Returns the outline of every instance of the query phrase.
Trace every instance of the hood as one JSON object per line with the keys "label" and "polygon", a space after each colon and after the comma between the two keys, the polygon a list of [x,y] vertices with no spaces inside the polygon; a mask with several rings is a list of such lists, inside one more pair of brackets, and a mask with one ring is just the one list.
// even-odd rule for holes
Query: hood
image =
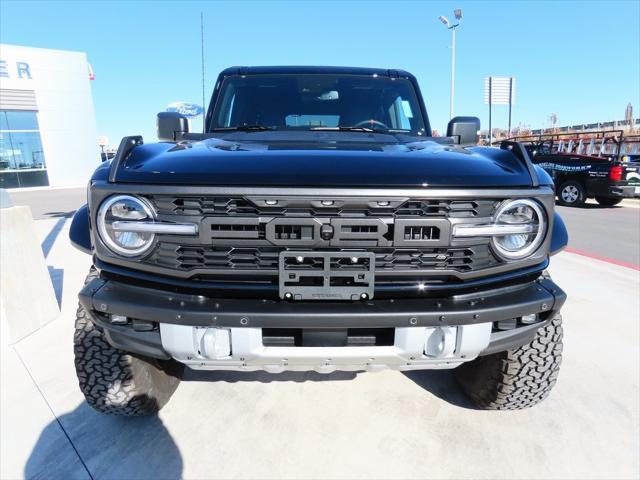
{"label": "hood", "polygon": [[530,187],[532,183],[527,167],[509,151],[484,147],[462,148],[452,145],[443,145],[427,139],[401,141],[392,135],[333,132],[308,132],[296,138],[274,135],[282,132],[250,132],[223,138],[212,138],[195,142],[146,144],[136,147],[117,172],[116,181],[133,183],[223,186],[290,187],[431,187]]}

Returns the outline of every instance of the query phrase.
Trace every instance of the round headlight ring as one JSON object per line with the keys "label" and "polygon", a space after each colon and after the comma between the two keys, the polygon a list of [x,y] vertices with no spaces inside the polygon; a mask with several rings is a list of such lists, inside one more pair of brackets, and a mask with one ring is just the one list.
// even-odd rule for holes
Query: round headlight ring
{"label": "round headlight ring", "polygon": [[526,246],[521,249],[515,251],[509,250],[500,245],[499,239],[503,237],[493,237],[491,242],[494,249],[501,258],[508,261],[515,260],[521,260],[535,253],[543,242],[546,234],[547,226],[547,221],[546,214],[543,207],[536,201],[531,199],[517,199],[504,202],[499,208],[494,217],[495,224],[505,224],[500,221],[500,217],[507,211],[519,207],[527,207],[531,209],[537,219],[537,231],[531,233],[534,237]]}
{"label": "round headlight ring", "polygon": [[153,246],[155,235],[151,233],[149,238],[144,245],[134,249],[124,247],[115,241],[108,230],[107,223],[107,215],[112,206],[118,202],[126,200],[135,204],[141,208],[148,216],[144,219],[148,221],[153,221],[155,217],[154,211],[150,204],[141,198],[131,195],[116,195],[106,199],[101,205],[98,211],[97,218],[97,227],[100,238],[105,245],[113,252],[121,256],[130,257],[136,257],[145,253]]}

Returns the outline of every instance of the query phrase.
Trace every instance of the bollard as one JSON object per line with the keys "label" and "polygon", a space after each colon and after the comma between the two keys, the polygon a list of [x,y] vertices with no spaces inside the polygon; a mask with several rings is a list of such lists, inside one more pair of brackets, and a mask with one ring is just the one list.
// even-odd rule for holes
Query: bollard
{"label": "bollard", "polygon": [[13,206],[6,192],[0,188],[0,340],[3,345],[14,344],[56,318],[60,312],[39,240],[37,236],[30,208],[26,206]]}

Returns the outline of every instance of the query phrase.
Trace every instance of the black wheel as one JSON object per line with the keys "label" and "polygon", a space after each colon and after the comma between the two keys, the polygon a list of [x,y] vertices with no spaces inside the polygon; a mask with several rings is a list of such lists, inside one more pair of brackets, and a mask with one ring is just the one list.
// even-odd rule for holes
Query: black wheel
{"label": "black wheel", "polygon": [[[92,323],[84,309],[81,305],[77,312],[74,339],[75,366],[80,388],[90,406],[102,413],[129,416],[137,416],[155,414],[166,404],[178,386],[184,365],[174,361],[163,361],[135,356],[113,347],[108,343],[102,330]],[[98,276],[97,272],[92,268],[87,278],[87,282]]]}
{"label": "black wheel", "polygon": [[595,198],[598,203],[602,206],[607,207],[611,207],[619,204],[622,200],[621,198],[603,197],[596,196]]}
{"label": "black wheel", "polygon": [[546,398],[556,383],[562,359],[562,319],[559,314],[545,326],[539,329],[535,339],[530,343],[518,348],[478,358],[455,369],[455,374],[459,384],[470,399],[481,408],[492,410],[514,410],[527,408],[537,404]]}
{"label": "black wheel", "polygon": [[557,189],[558,203],[565,206],[582,206],[586,200],[586,192],[583,185],[579,182],[575,181],[566,181]]}

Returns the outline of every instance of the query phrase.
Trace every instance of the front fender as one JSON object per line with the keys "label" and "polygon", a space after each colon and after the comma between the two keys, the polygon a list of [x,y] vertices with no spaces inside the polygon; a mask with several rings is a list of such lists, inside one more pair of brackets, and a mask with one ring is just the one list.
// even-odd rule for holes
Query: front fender
{"label": "front fender", "polygon": [[566,228],[565,224],[558,212],[554,212],[554,218],[552,234],[550,248],[550,255],[554,255],[561,252],[568,244],[568,232]]}
{"label": "front fender", "polygon": [[73,217],[69,232],[69,237],[72,245],[76,248],[83,252],[92,255],[92,248],[90,232],[89,210],[87,205],[85,204],[76,211]]}

